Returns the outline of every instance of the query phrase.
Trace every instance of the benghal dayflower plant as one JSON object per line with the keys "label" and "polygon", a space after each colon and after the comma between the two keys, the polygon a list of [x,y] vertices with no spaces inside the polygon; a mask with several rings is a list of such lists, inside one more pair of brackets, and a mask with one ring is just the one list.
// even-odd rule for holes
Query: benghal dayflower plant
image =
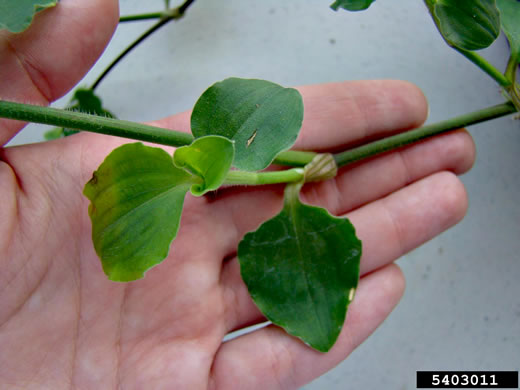
{"label": "benghal dayflower plant", "polygon": [[[144,277],[147,270],[161,263],[167,256],[180,224],[185,196],[203,196],[224,186],[285,184],[283,207],[280,213],[244,236],[237,249],[242,277],[256,305],[268,319],[317,350],[326,352],[333,346],[342,328],[349,305],[354,298],[359,278],[362,244],[349,220],[332,216],[327,210],[302,203],[299,194],[305,183],[327,180],[335,177],[340,167],[444,132],[517,112],[520,108],[520,90],[516,78],[520,55],[520,2],[516,0],[425,0],[426,7],[445,41],[495,80],[501,88],[506,101],[491,107],[333,154],[290,150],[298,135],[303,121],[304,106],[299,92],[264,80],[231,78],[216,83],[205,91],[194,106],[191,118],[192,135],[114,119],[93,91],[108,73],[137,45],[169,21],[181,18],[194,0],[188,0],[177,8],[170,8],[166,0],[166,11],[120,18],[122,22],[156,17],[159,21],[126,49],[89,88],[78,89],[68,109],[64,110],[0,101],[0,117],[50,124],[60,126],[48,134],[49,138],[61,137],[81,130],[120,136],[178,148],[171,154],[159,147],[146,146],[140,142],[126,144],[111,152],[85,185],[84,194],[90,201],[88,212],[92,222],[92,241],[107,277],[115,282],[129,282]],[[0,0],[0,28],[21,32],[30,25],[34,13],[48,7],[59,6],[56,0],[32,0],[16,2]],[[510,57],[504,73],[498,70],[476,52],[492,44],[503,30],[510,44]],[[335,10],[361,11],[368,8],[375,0],[337,0],[330,6]]]}

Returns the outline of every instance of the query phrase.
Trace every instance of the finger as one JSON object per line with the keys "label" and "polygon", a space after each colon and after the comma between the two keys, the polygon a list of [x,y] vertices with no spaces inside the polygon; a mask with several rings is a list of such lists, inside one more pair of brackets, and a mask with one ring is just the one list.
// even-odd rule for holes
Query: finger
{"label": "finger", "polygon": [[409,82],[393,80],[372,80],[370,81],[352,81],[306,86],[299,88],[303,98],[305,110],[303,126],[294,149],[327,150],[333,149],[340,150],[346,146],[392,134],[420,126],[426,119],[428,112],[428,107],[426,99],[419,88]]}
{"label": "finger", "polygon": [[178,131],[187,133],[191,133],[191,127],[190,122],[191,114],[191,110],[190,110],[157,120],[149,122],[147,122],[148,125],[164,128]]}
{"label": "finger", "polygon": [[320,353],[310,348],[297,338],[290,336],[278,327],[270,326],[224,343],[217,353],[212,370],[212,378],[215,388],[266,389],[296,389],[331,369],[344,359],[378,327],[398,303],[404,290],[404,278],[397,265],[390,265],[361,279],[356,296],[349,309],[345,325],[336,343],[328,353]]}
{"label": "finger", "polygon": [[[355,81],[300,87],[306,108],[303,126],[297,145],[304,148],[314,146],[324,148],[360,142],[364,138],[374,138],[417,126],[423,122],[427,114],[427,103],[421,91],[411,83],[396,81]],[[227,191],[217,192],[218,204],[214,202],[214,213],[220,216],[223,221],[229,221],[235,233],[235,238],[227,243],[230,252],[234,251],[238,242],[246,231],[250,231],[262,221],[273,215],[279,208],[280,196],[266,191],[260,196],[260,192],[240,189],[243,194],[239,199],[234,196],[219,196]],[[152,122],[153,125],[185,131],[189,129],[189,111],[184,113]],[[431,173],[436,163],[440,164],[441,159],[439,155],[425,161],[430,165],[429,169],[416,169],[417,177]],[[443,160],[442,169],[451,169],[450,164],[457,158],[463,160],[459,154],[454,154]],[[320,192],[328,194],[329,200],[336,201],[329,194],[338,195],[339,190]],[[403,169],[402,161],[398,159],[392,166]],[[250,207],[252,201],[262,207]],[[457,164],[453,164],[456,171],[462,170]],[[389,191],[398,188],[393,184]],[[472,144],[466,137],[466,144]],[[322,136],[326,131],[327,137]]]}
{"label": "finger", "polygon": [[[475,156],[474,142],[464,130],[440,136],[396,152],[379,157],[345,170],[334,180],[304,188],[303,201],[328,208],[334,214],[339,215],[390,194],[409,184],[440,171],[450,170],[458,174],[463,173],[472,166]],[[231,218],[233,222],[226,225],[234,227],[234,238],[227,249],[233,253],[245,233],[254,229],[263,221],[275,215],[280,209],[282,193],[261,189],[238,196],[228,197],[220,200],[227,203],[219,215],[222,219]],[[241,278],[237,260],[235,258],[224,265],[221,280],[228,308],[227,312],[228,330],[239,329],[263,321],[264,317],[253,303]],[[458,181],[454,179],[453,187],[455,202],[451,203],[453,210],[431,217],[431,221],[439,221],[447,226],[457,223],[462,216],[466,207],[466,196]],[[378,259],[381,266],[388,263],[403,255],[406,251],[392,253],[384,251],[383,256],[366,256],[371,252],[365,253],[362,265],[364,272],[369,272],[377,267]],[[442,226],[430,225],[437,228],[416,237],[418,242],[407,246],[412,248],[432,238],[443,230]],[[369,209],[363,207],[359,224],[369,220],[379,221],[380,217],[374,219],[372,210],[375,206],[371,205]],[[442,205],[448,200],[444,193],[432,192],[433,198],[432,202]],[[380,229],[384,232],[393,225],[376,224],[375,230],[369,228],[365,229],[368,233]],[[424,187],[426,196],[422,205],[413,206],[419,208],[428,206],[430,199],[428,187]],[[413,233],[416,225],[421,226],[426,222],[418,219],[408,225]],[[415,187],[411,191],[407,190],[403,196],[403,205],[407,205],[411,199],[407,197]],[[374,242],[374,248],[383,248]],[[365,233],[365,237],[376,237],[369,234]]]}
{"label": "finger", "polygon": [[[98,58],[114,32],[118,19],[118,0],[62,0],[57,6],[37,14],[32,26],[21,34],[0,33],[0,99],[45,105],[63,95],[80,80]],[[0,145],[4,144],[22,127],[21,122],[1,119],[0,124]]]}
{"label": "finger", "polygon": [[[305,185],[302,192],[302,201],[328,209],[333,215],[340,215],[392,193],[407,185],[440,171],[450,171],[460,175],[472,167],[475,157],[475,147],[471,137],[466,131],[457,131],[427,140],[340,170],[339,175],[335,178],[322,183]],[[257,228],[261,223],[277,214],[281,207],[283,195],[281,189],[274,191],[268,187],[258,187],[254,189],[227,192],[213,200],[213,211],[233,229],[232,239],[228,244],[229,255],[233,253],[244,234]]]}
{"label": "finger", "polygon": [[395,260],[433,238],[461,221],[466,213],[468,205],[467,194],[461,181],[454,174],[447,172],[440,172],[383,199],[352,212],[348,216],[356,228],[359,236],[363,243],[364,252],[361,267],[361,274],[370,272]]}
{"label": "finger", "polygon": [[[302,95],[305,110],[302,128],[293,149],[303,149],[320,150],[333,148],[340,149],[346,145],[358,143],[362,140],[373,139],[416,127],[422,124],[426,120],[428,109],[427,102],[421,90],[410,82],[391,80],[372,80],[368,81],[350,81],[304,86],[297,88]],[[187,112],[158,120],[150,123],[157,126],[182,131],[189,131],[190,127],[189,119],[192,112]]]}
{"label": "finger", "polygon": [[[302,95],[304,106],[304,119],[300,135],[294,147],[296,149],[316,149],[335,148],[370,137],[372,138],[393,133],[398,130],[405,130],[417,127],[425,121],[428,111],[427,101],[420,89],[409,82],[394,80],[369,80],[365,81],[349,81],[303,86],[297,88]],[[151,124],[161,127],[183,131],[189,131],[191,110],[183,113],[151,122]]]}
{"label": "finger", "polygon": [[[342,145],[353,144],[412,128],[419,125],[425,120],[428,110],[427,103],[421,91],[412,84],[406,82],[390,81],[357,81],[325,84],[300,87],[305,107],[305,117],[301,133],[296,144],[296,148],[311,149],[337,148]],[[235,239],[229,243],[230,252],[234,251],[242,236],[276,213],[280,206],[280,190],[276,193],[268,192],[244,191],[240,197],[236,197],[234,192],[220,191],[214,210],[235,228]],[[428,169],[415,169],[415,175],[406,171],[415,161],[403,166],[404,159],[394,158],[392,170],[406,170],[400,174],[410,179],[423,177],[437,169],[452,169],[457,172],[465,170],[462,164],[471,165],[473,144],[467,137],[463,141],[455,143],[449,158],[444,160],[438,155],[434,155],[421,165],[430,164]],[[317,191],[317,185],[312,190],[322,194],[326,194],[326,198],[317,197],[317,205],[325,198],[329,208],[346,199],[341,192],[334,180],[326,184],[331,191]],[[367,190],[375,196],[382,196],[402,185],[399,181],[386,180],[379,185],[380,191]],[[184,128],[188,125],[188,112],[183,119],[174,123],[163,120],[165,126],[177,124]],[[372,200],[359,197],[353,203],[361,204]],[[367,176],[353,173],[360,181],[367,181]],[[347,176],[342,176],[342,188],[350,180]],[[380,162],[379,166],[386,166],[382,160],[373,160]],[[454,164],[455,159],[460,159],[461,164]],[[253,203],[263,207],[250,207]],[[440,148],[444,156],[446,149]],[[461,157],[461,150],[467,157]],[[394,176],[386,175],[388,179]],[[366,171],[371,170],[365,166]]]}
{"label": "finger", "polygon": [[387,195],[418,180],[440,171],[449,171],[459,175],[468,171],[473,165],[475,158],[475,145],[472,138],[466,130],[459,130],[420,142],[342,169],[335,179],[303,187],[302,199],[307,203],[327,208],[332,213],[336,215],[342,214]]}
{"label": "finger", "polygon": [[[121,145],[137,141],[120,137],[103,135],[85,132],[81,132],[78,134],[50,142],[36,145],[41,160],[46,161],[53,161],[55,165],[56,155],[63,161],[64,169],[70,170],[71,177],[78,176],[78,182],[82,185],[91,178],[93,172],[103,161],[109,153]],[[157,121],[147,122],[150,125],[185,132],[189,132],[189,120],[190,112],[184,112]],[[24,145],[11,148],[6,153],[11,156],[10,161],[10,165],[15,165],[17,160],[14,156],[21,155],[33,146],[28,145]],[[169,153],[173,153],[175,148],[172,147],[160,146]],[[151,143],[144,142],[147,146],[159,147],[159,145]],[[77,162],[77,164],[71,164],[71,161],[76,161],[80,155],[82,160]],[[76,168],[78,164],[82,168],[79,173]],[[39,162],[38,167],[46,168],[40,164]],[[24,160],[22,155],[19,160]]]}
{"label": "finger", "polygon": [[[358,141],[359,137],[367,136],[371,137],[416,126],[425,120],[427,109],[426,100],[418,88],[407,82],[391,81],[357,81],[308,86],[301,88],[306,108],[305,118],[302,130],[302,140],[296,143],[304,148],[310,142],[321,142],[320,147],[333,146],[335,141],[339,145]],[[83,162],[82,166],[89,169],[95,168],[112,149],[129,140],[91,134],[87,134],[81,145],[89,144],[89,152],[82,154],[89,157],[93,164]],[[188,132],[190,128],[190,118],[191,112],[188,111],[149,123],[155,126]],[[320,139],[329,137],[329,132],[332,140],[330,144],[323,143]],[[367,120],[365,110],[370,110],[372,120]],[[327,132],[327,137],[323,137],[323,132]],[[224,210],[224,219],[228,213]],[[304,135],[310,133],[315,135]],[[87,175],[91,174],[90,170]]]}
{"label": "finger", "polygon": [[[356,228],[356,232],[363,244],[363,253],[361,261],[361,276],[391,263],[408,252],[426,242],[460,221],[467,210],[467,198],[465,190],[459,179],[451,173],[441,172],[414,183],[384,198],[364,206],[346,215]],[[226,300],[227,326],[230,331],[264,321],[264,317],[253,302],[241,277],[238,262],[235,258],[224,266],[221,277],[221,281]]]}

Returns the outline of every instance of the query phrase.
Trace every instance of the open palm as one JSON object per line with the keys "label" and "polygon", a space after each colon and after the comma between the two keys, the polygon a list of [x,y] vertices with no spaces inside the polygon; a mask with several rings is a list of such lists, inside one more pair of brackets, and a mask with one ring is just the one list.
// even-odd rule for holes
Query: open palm
{"label": "open palm", "polygon": [[[303,201],[324,206],[337,215],[349,215],[364,245],[359,289],[338,342],[328,354],[316,352],[272,325],[223,343],[222,338],[231,331],[265,320],[250,298],[241,277],[235,251],[242,236],[281,209],[282,188],[224,189],[203,198],[187,197],[178,235],[165,262],[148,272],[145,279],[125,285],[108,281],[93,249],[87,199],[82,195],[83,186],[107,154],[126,140],[84,133],[49,143],[0,149],[0,388],[157,389],[290,389],[310,381],[338,364],[382,322],[397,303],[404,289],[402,274],[392,261],[461,220],[467,207],[464,189],[454,174],[465,172],[473,164],[474,152],[471,138],[461,130],[343,169],[336,179],[304,188]],[[32,29],[18,36],[0,34],[0,97],[9,100],[46,104],[66,92],[87,71],[107,43],[117,21],[117,0],[62,0],[57,8],[41,13]],[[419,90],[407,83],[374,81],[331,84],[300,88],[305,104],[304,126],[295,148],[321,150],[353,144],[419,126],[426,117],[427,105]],[[189,131],[189,113],[185,113],[155,122],[159,126]],[[4,120],[0,122],[0,141],[4,144],[22,127],[18,122]]]}

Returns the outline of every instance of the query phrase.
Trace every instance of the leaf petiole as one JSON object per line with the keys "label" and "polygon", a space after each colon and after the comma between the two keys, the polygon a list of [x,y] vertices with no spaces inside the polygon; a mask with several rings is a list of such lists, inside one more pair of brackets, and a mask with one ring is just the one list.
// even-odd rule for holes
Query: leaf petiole
{"label": "leaf petiole", "polygon": [[505,76],[495,67],[483,57],[476,53],[472,51],[467,50],[455,47],[452,47],[476,65],[497,82],[501,87],[507,87],[511,85],[511,81]]}
{"label": "leaf petiole", "polygon": [[155,12],[139,14],[131,15],[121,16],[119,20],[120,23],[135,21],[151,20],[156,19],[160,19],[167,16],[167,13],[163,11],[159,12]]}
{"label": "leaf petiole", "polygon": [[158,15],[160,20],[147,30],[132,43],[119,55],[115,58],[96,80],[91,87],[92,90],[95,90],[101,82],[120,61],[136,47],[159,29],[173,20],[181,19],[188,8],[195,0],[186,0],[181,6],[168,10],[164,12],[131,16],[125,17],[123,21],[137,20],[150,19],[151,15],[153,20]]}
{"label": "leaf petiole", "polygon": [[110,73],[113,68],[136,47],[147,38],[162,27],[174,19],[174,17],[170,16],[161,19],[146,31],[133,42],[121,53],[117,56],[101,74],[95,81],[89,89],[95,90],[106,76]]}
{"label": "leaf petiole", "polygon": [[517,70],[519,66],[518,59],[511,55],[506,68],[505,76],[511,81],[511,85],[505,89],[506,90],[514,104],[515,104],[518,110],[520,110],[520,85],[516,82],[517,76]]}
{"label": "leaf petiole", "polygon": [[505,76],[510,82],[510,84],[515,84],[516,80],[517,71],[519,64],[518,60],[513,56],[511,55],[508,61],[507,68],[506,66]]}
{"label": "leaf petiole", "polygon": [[293,168],[287,170],[267,172],[258,172],[236,171],[230,171],[227,176],[223,184],[224,185],[261,185],[285,183],[290,183],[299,182],[304,180],[304,168]]}

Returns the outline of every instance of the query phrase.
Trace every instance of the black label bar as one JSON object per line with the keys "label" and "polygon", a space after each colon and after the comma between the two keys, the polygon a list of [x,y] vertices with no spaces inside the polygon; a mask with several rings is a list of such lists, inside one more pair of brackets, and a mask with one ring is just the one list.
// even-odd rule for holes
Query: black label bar
{"label": "black label bar", "polygon": [[495,388],[493,389],[509,388],[518,389],[519,385],[519,375],[518,371],[417,371],[417,388],[461,388],[484,389]]}

